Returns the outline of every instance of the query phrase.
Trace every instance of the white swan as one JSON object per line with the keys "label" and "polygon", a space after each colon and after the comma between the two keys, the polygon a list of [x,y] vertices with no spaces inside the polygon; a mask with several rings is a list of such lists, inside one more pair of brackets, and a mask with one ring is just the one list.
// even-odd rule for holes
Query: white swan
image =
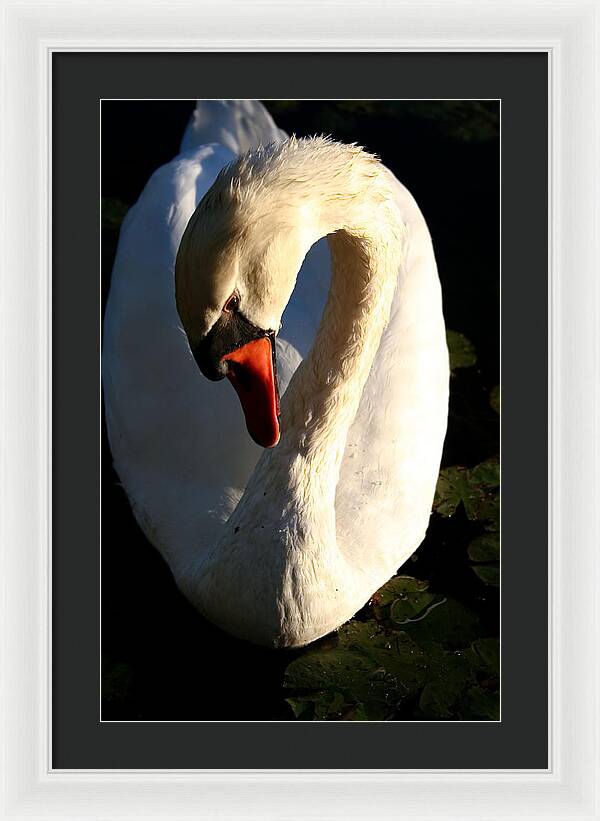
{"label": "white swan", "polygon": [[[230,145],[195,145],[211,112],[201,102],[186,135],[187,150],[154,174],[122,226],[104,324],[103,375],[107,426],[115,466],[141,528],[166,559],[181,590],[207,618],[238,637],[273,646],[300,646],[319,638],[349,619],[418,547],[427,528],[446,428],[448,393],[448,362],[439,282],[429,232],[413,197],[375,158],[358,148],[321,138],[279,141],[236,158],[239,115],[255,117],[254,140],[283,138],[259,103],[221,103],[220,116],[229,122]],[[214,378],[227,370],[241,397],[248,429],[261,444],[278,446],[262,450],[250,439],[236,395],[226,381],[210,382],[197,366]],[[281,407],[279,420],[270,346],[284,316],[276,344]],[[309,248],[326,236],[331,250],[331,279],[324,242]]]}

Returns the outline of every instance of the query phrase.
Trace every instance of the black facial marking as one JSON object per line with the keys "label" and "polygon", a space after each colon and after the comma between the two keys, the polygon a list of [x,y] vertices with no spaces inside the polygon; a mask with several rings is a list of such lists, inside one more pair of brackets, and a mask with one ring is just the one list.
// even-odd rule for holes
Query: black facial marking
{"label": "black facial marking", "polygon": [[224,311],[206,336],[196,346],[192,347],[192,353],[197,364],[204,376],[213,381],[218,381],[226,376],[228,365],[221,360],[224,356],[252,341],[264,337],[271,337],[274,344],[274,332],[257,328],[238,311]]}

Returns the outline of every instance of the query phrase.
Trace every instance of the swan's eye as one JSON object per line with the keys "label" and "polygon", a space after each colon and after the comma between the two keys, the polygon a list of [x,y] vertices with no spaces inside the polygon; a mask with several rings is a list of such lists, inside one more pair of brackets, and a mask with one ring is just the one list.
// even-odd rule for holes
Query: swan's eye
{"label": "swan's eye", "polygon": [[234,292],[229,298],[222,309],[226,312],[234,312],[238,310],[239,304],[240,299],[238,294]]}

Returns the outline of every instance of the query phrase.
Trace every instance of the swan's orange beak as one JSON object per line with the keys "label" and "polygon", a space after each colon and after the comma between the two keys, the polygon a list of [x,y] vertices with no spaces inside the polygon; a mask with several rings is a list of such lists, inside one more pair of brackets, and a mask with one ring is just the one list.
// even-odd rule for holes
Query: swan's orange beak
{"label": "swan's orange beak", "polygon": [[255,442],[265,448],[273,447],[278,443],[280,436],[279,416],[280,412],[276,373],[274,340],[268,335],[251,341],[222,357],[221,361],[227,364],[227,376],[238,394],[244,414],[248,431]]}

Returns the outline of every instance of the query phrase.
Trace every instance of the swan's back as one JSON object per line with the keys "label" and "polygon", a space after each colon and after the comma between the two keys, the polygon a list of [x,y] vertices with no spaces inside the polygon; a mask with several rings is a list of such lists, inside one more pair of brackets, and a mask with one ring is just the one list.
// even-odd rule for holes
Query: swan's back
{"label": "swan's back", "polygon": [[286,133],[277,127],[270,115],[258,100],[199,100],[184,133],[180,148],[181,152],[211,143],[222,145],[235,155],[241,154],[253,148],[286,139]]}

